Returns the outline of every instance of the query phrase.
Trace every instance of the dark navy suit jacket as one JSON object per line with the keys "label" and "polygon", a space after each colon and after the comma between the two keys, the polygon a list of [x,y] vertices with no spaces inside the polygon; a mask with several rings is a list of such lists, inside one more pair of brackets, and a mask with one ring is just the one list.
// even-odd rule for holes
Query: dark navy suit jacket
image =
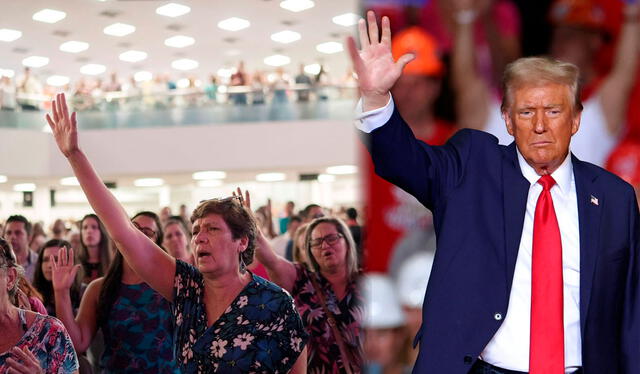
{"label": "dark navy suit jacket", "polygon": [[[396,110],[388,122],[368,135],[365,139],[373,160],[377,174],[411,194],[433,212],[437,243],[437,248],[423,307],[423,324],[415,340],[421,349],[413,373],[463,374],[467,372],[500,326],[506,315],[530,186],[520,170],[515,143],[508,146],[499,146],[496,138],[481,131],[461,130],[444,146],[431,146],[415,139],[414,135]],[[572,156],[572,160],[578,204],[580,240],[580,315],[583,367],[586,374],[640,374],[640,346],[639,213],[633,188],[615,175]]]}

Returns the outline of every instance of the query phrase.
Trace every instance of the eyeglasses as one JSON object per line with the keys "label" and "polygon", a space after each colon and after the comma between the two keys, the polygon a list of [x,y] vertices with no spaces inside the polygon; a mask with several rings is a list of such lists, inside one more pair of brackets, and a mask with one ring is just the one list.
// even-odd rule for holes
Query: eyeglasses
{"label": "eyeglasses", "polygon": [[153,238],[155,237],[157,233],[153,229],[146,227],[142,227],[138,224],[135,222],[133,222],[133,225],[146,236],[149,238]]}
{"label": "eyeglasses", "polygon": [[240,195],[235,195],[224,198],[216,198],[201,200],[199,203],[201,204],[206,202],[210,202],[210,201],[222,203],[228,202],[236,200],[242,205],[244,204],[244,200],[242,196]]}
{"label": "eyeglasses", "polygon": [[339,233],[335,233],[337,234],[332,234],[319,238],[314,239],[310,241],[310,247],[313,248],[320,248],[324,242],[331,246],[335,244],[339,241],[339,239],[344,237],[345,236]]}

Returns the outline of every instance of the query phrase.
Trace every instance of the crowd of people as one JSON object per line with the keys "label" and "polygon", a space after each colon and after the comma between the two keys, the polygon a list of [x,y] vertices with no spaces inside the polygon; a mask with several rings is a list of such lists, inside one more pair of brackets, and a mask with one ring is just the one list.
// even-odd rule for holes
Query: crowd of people
{"label": "crowd of people", "polygon": [[[49,235],[40,230],[42,244],[34,248],[35,225],[21,215],[12,215],[4,221],[0,268],[1,298],[0,321],[8,333],[3,333],[0,368],[27,373],[181,373],[217,372],[322,373],[361,373],[363,362],[360,323],[363,303],[356,282],[360,272],[361,252],[353,238],[352,231],[362,234],[352,208],[347,209],[350,226],[337,216],[325,216],[326,210],[314,203],[295,214],[293,201],[277,220],[272,217],[270,204],[252,211],[250,193],[239,190],[229,197],[201,201],[186,221],[186,206],[181,215],[172,216],[168,207],[159,212],[143,211],[129,218],[115,198],[103,184],[79,146],[75,113],[70,115],[63,95],[59,93],[47,118],[60,150],[70,163],[94,211],[78,221],[79,237],[72,245],[72,233],[62,221],[55,220]],[[289,260],[271,246],[281,239],[289,237],[285,245],[299,261]],[[293,238],[299,236],[304,233],[302,241],[294,245]],[[275,224],[285,229],[279,236]]]}
{"label": "crowd of people", "polygon": [[259,105],[270,103],[276,105],[291,102],[305,103],[314,100],[322,101],[331,98],[355,98],[355,79],[349,71],[342,77],[330,77],[324,66],[320,65],[318,71],[311,74],[306,72],[302,64],[297,72],[287,72],[281,67],[271,71],[258,70],[250,73],[245,70],[244,63],[240,62],[236,68],[230,69],[225,75],[211,74],[204,80],[192,75],[178,79],[167,73],[148,74],[148,76],[132,76],[127,79],[121,79],[114,71],[106,77],[88,78],[83,76],[74,82],[58,86],[45,83],[31,68],[26,67],[21,75],[14,78],[4,74],[0,78],[0,106],[2,110],[15,111],[49,110],[54,93],[64,92],[68,95],[71,107],[76,111],[97,110],[111,110],[197,106],[228,103],[238,105]]}

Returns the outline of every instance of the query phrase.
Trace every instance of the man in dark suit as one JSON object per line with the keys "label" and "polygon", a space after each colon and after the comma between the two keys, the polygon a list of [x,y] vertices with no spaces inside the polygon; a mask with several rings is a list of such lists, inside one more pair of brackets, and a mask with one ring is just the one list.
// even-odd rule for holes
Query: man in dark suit
{"label": "man in dark suit", "polygon": [[395,108],[389,91],[413,56],[409,54],[394,61],[390,50],[391,38],[388,18],[383,17],[381,37],[372,11],[359,25],[361,52],[350,38],[349,49],[363,99],[356,126],[363,132],[378,174],[410,193],[433,212],[438,247],[423,306],[423,324],[415,340],[421,348],[413,373],[516,373],[551,374],[574,373],[640,373],[640,256],[638,245],[640,218],[633,188],[611,173],[573,157],[569,151],[570,139],[579,129],[582,105],[578,93],[579,70],[573,65],[544,58],[520,59],[507,67],[504,79],[503,119],[515,143],[501,147],[493,136],[475,130],[461,130],[444,146],[434,147],[417,140]]}

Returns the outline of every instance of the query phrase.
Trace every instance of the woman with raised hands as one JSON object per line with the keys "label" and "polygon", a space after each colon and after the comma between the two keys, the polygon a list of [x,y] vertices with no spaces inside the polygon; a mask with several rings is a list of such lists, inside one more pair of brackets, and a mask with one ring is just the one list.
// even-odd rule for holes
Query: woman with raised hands
{"label": "woman with raised hands", "polygon": [[[77,352],[85,352],[101,328],[104,338],[104,350],[99,360],[99,366],[102,373],[154,373],[177,374],[179,370],[175,360],[173,348],[173,318],[169,303],[158,293],[151,288],[135,273],[120,253],[116,254],[105,276],[92,281],[87,287],[76,315],[73,308],[70,289],[82,264],[74,264],[73,249],[62,248],[57,252],[57,257],[50,255],[52,265],[51,276],[54,290],[56,315],[66,325]],[[142,212],[135,215],[131,221],[135,228],[150,239],[160,243],[162,236],[157,215],[151,212]]]}
{"label": "woman with raised hands", "polygon": [[[308,264],[289,261],[275,252],[264,235],[259,235],[256,256],[267,270],[271,280],[291,293],[309,334],[308,367],[310,373],[358,373],[362,371],[363,360],[361,339],[362,299],[356,284],[359,273],[357,262],[357,250],[349,229],[339,218],[323,217],[311,221],[306,229],[304,247]],[[250,197],[247,191],[244,198],[246,206],[250,206]]]}
{"label": "woman with raised hands", "polygon": [[290,296],[279,287],[245,270],[245,266],[252,263],[256,232],[255,220],[236,198],[208,200],[200,203],[192,215],[193,233],[191,243],[196,256],[196,267],[175,259],[166,253],[155,243],[143,234],[131,223],[122,207],[105,186],[78,145],[76,113],[69,114],[63,93],[59,94],[53,102],[53,113],[46,116],[59,148],[70,164],[89,202],[104,224],[117,249],[135,272],[147,283],[173,305],[176,330],[175,350],[180,368],[184,373],[209,372],[229,373],[233,372],[306,373],[306,335],[303,324]]}

